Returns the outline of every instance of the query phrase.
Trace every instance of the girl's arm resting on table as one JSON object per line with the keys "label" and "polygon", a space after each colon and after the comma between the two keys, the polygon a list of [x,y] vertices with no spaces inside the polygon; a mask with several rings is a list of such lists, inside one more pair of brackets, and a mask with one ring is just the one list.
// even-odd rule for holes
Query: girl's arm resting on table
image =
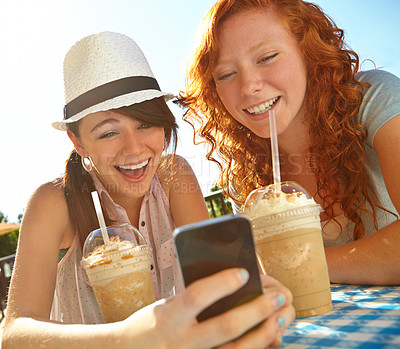
{"label": "girl's arm resting on table", "polygon": [[12,319],[6,326],[10,328],[3,336],[2,349],[39,348],[55,348],[59,349],[66,348],[110,348],[114,347],[123,348],[128,348],[128,346],[118,345],[122,341],[118,336],[119,324],[115,323],[104,325],[84,325],[64,324],[51,322],[47,319],[40,320],[36,317],[25,316]]}
{"label": "girl's arm resting on table", "polygon": [[[369,284],[392,285],[399,285],[400,283],[400,239],[400,221],[398,220],[378,231],[374,234],[365,238],[341,246],[326,248],[326,254],[331,282],[338,283]],[[393,203],[399,213],[400,210],[400,114],[382,126],[375,136],[374,146],[379,158],[380,164],[386,187]]]}
{"label": "girl's arm resting on table", "polygon": [[400,285],[400,257],[399,253],[400,247],[400,221],[396,221],[390,225],[380,230],[371,236],[339,246],[327,248],[325,249],[331,283],[371,285]]}

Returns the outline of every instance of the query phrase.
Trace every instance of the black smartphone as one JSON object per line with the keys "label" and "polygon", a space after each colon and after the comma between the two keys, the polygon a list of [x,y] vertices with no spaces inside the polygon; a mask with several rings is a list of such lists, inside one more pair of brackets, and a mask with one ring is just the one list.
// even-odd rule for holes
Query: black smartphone
{"label": "black smartphone", "polygon": [[228,215],[176,228],[173,234],[176,253],[185,287],[198,279],[206,277],[228,268],[235,267],[245,268],[249,273],[249,280],[244,286],[234,293],[218,301],[206,309],[197,316],[197,321],[203,321],[249,301],[262,294],[262,290],[254,244],[251,225],[249,219],[242,215]]}

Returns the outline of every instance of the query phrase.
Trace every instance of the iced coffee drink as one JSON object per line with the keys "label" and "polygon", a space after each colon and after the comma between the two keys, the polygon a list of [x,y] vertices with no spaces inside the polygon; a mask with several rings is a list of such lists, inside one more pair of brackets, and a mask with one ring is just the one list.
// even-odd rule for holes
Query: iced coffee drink
{"label": "iced coffee drink", "polygon": [[82,265],[85,269],[95,294],[104,322],[113,322],[125,319],[139,309],[155,301],[154,292],[150,269],[149,257],[150,249],[149,245],[138,245],[135,236],[131,237],[128,230],[135,229],[128,225],[114,227],[106,227],[110,238],[109,243],[104,244],[101,238],[101,234],[97,231],[91,233],[86,241],[84,249],[84,257],[82,260]]}
{"label": "iced coffee drink", "polygon": [[292,182],[284,182],[277,186],[272,186],[254,191],[247,199],[245,213],[251,218],[258,257],[265,273],[275,278],[291,290],[293,297],[293,304],[296,310],[296,317],[305,317],[322,314],[332,309],[329,277],[321,233],[320,214],[321,208],[300,186]]}

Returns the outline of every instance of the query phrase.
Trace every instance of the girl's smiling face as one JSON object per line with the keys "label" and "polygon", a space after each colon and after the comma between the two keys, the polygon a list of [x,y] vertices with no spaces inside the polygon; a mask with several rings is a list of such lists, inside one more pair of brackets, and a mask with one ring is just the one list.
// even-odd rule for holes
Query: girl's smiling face
{"label": "girl's smiling face", "polygon": [[304,104],[306,89],[306,69],[297,43],[280,22],[277,16],[272,11],[268,11],[254,9],[241,12],[233,15],[222,22],[218,32],[219,50],[219,57],[213,75],[219,97],[232,117],[259,136],[265,138],[269,137],[268,111],[273,108],[276,115],[278,134],[284,132],[295,118],[304,118]]}
{"label": "girl's smiling face", "polygon": [[140,198],[147,192],[160,161],[164,145],[164,128],[146,125],[132,118],[111,110],[91,113],[82,119],[79,126],[79,139],[72,132],[68,133],[78,152],[82,157],[90,157],[96,170],[99,179],[114,199],[119,195]]}

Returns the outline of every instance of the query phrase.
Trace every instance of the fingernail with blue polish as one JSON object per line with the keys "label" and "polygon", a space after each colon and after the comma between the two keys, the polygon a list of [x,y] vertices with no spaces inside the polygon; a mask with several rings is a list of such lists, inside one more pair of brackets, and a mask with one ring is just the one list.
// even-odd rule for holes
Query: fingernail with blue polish
{"label": "fingernail with blue polish", "polygon": [[245,281],[249,279],[249,274],[247,270],[242,268],[239,271],[239,275],[242,280]]}
{"label": "fingernail with blue polish", "polygon": [[279,327],[282,327],[285,323],[285,317],[283,316],[279,316],[278,319],[278,323]]}
{"label": "fingernail with blue polish", "polygon": [[277,304],[277,308],[279,308],[283,306],[286,302],[286,297],[282,294],[278,293],[276,296]]}

